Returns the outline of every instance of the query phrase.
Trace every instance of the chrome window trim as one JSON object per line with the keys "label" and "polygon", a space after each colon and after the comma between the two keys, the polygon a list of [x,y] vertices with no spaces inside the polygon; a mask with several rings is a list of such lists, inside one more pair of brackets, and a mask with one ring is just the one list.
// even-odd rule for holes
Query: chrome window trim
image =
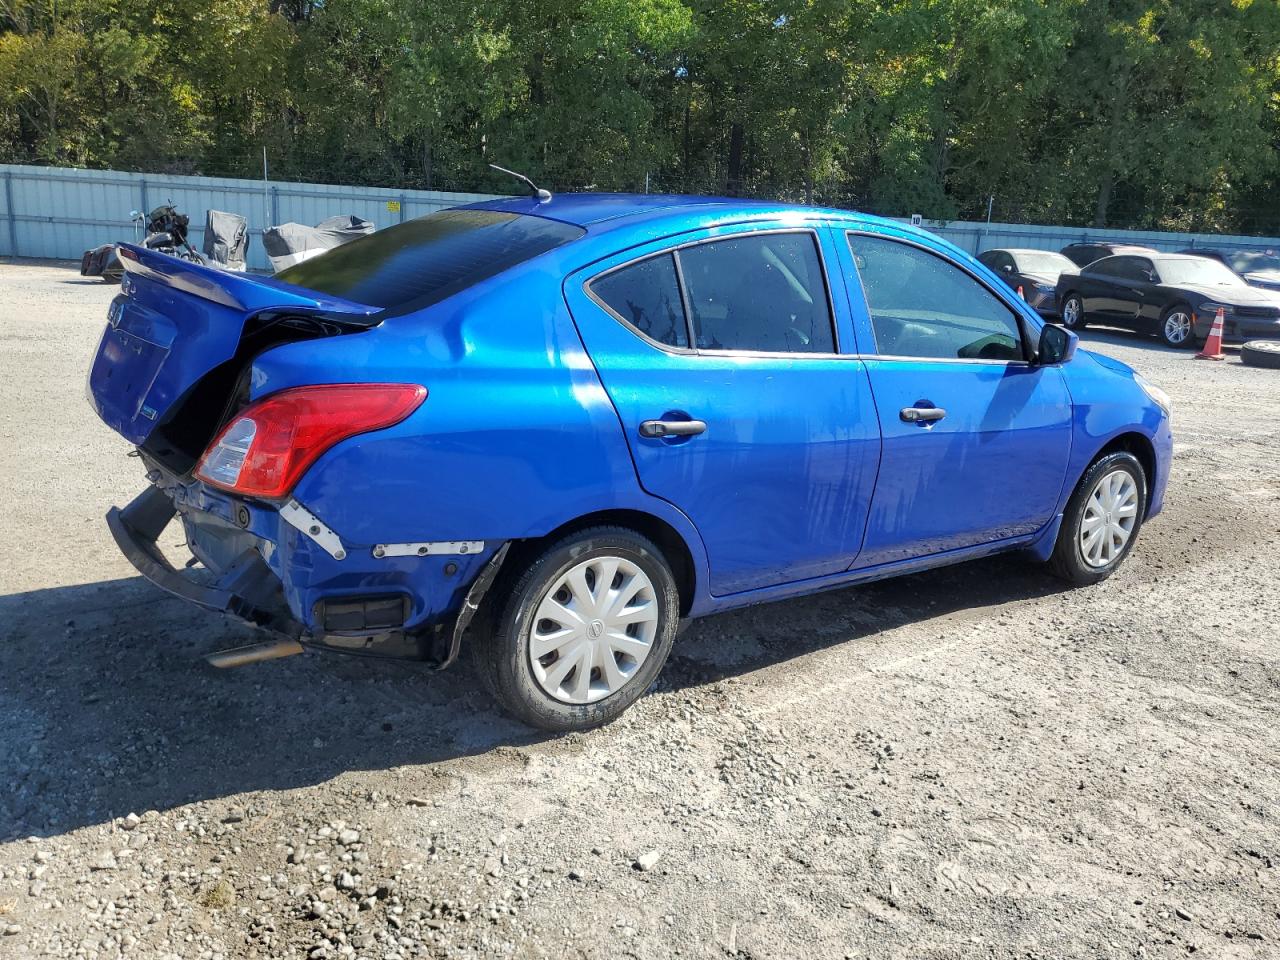
{"label": "chrome window trim", "polygon": [[1020,360],[1002,360],[983,358],[945,358],[893,355],[869,354],[859,354],[858,357],[863,360],[883,360],[897,362],[914,362],[960,364],[972,364],[1006,366],[1035,366],[1032,362],[1024,359]]}
{"label": "chrome window trim", "polygon": [[[906,237],[901,237],[858,228],[846,227],[843,230],[847,246],[850,237],[854,235],[900,243],[914,247],[936,257],[959,270],[984,289],[1013,315],[1018,328],[1022,358],[1018,360],[997,360],[978,358],[939,358],[873,354],[864,356],[897,361],[906,360],[930,362],[995,364],[1004,366],[1017,365],[1034,366],[1028,355],[1029,341],[1027,336],[1025,319],[1020,311],[1013,306],[993,287],[962,264],[927,245]],[[866,299],[865,287],[855,260],[853,267],[858,279],[860,290],[869,322],[872,314],[870,306]],[[849,246],[850,258],[857,258],[853,248]],[[872,323],[871,335],[875,341],[875,329]]]}
{"label": "chrome window trim", "polygon": [[[640,339],[665,353],[676,356],[743,357],[769,359],[816,359],[853,358],[857,355],[842,353],[831,282],[819,232],[821,226],[784,226],[755,230],[736,230],[726,235],[689,240],[632,258],[584,279],[582,289],[588,298]],[[705,244],[772,234],[808,234],[812,240],[818,262],[828,310],[828,320],[835,352],[786,352],[698,348],[691,309],[679,254],[680,250]],[[675,347],[655,340],[644,333],[606,304],[590,287],[595,281],[633,265],[662,255],[669,255],[673,258],[686,318],[686,330],[691,346],[687,348]]]}

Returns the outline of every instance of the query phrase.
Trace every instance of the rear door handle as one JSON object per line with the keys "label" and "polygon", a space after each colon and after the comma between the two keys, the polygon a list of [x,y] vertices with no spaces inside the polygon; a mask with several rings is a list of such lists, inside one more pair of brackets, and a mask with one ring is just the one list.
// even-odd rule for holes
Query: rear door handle
{"label": "rear door handle", "polygon": [[921,408],[917,407],[907,407],[900,410],[900,419],[905,422],[912,423],[930,422],[942,420],[946,415],[945,409],[936,407]]}
{"label": "rear door handle", "polygon": [[673,436],[695,436],[705,432],[707,425],[703,420],[647,420],[642,422],[639,427],[639,432],[642,437],[651,438],[659,438]]}

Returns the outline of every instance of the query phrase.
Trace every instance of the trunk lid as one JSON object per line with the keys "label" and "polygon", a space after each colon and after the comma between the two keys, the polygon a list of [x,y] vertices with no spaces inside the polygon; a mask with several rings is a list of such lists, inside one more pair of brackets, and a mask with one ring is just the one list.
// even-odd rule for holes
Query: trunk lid
{"label": "trunk lid", "polygon": [[377,308],[303,289],[264,277],[226,272],[130,244],[120,244],[119,253],[125,272],[121,294],[111,302],[107,324],[89,373],[88,391],[90,402],[106,424],[137,445],[142,445],[182,398],[206,375],[236,358],[248,321],[267,315],[306,317],[351,328],[375,326]]}

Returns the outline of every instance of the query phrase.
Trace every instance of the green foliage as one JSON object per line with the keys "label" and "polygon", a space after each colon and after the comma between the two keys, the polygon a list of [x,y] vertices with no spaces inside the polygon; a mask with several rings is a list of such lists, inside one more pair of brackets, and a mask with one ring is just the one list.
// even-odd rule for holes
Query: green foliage
{"label": "green foliage", "polygon": [[259,176],[264,147],[276,177],[442,189],[509,190],[512,183],[487,168],[491,161],[519,169],[556,189],[670,190],[768,196],[946,218],[984,216],[991,196],[997,219],[1280,233],[1280,53],[1280,5],[1273,0],[520,0],[205,0],[0,0],[0,160],[218,175]]}

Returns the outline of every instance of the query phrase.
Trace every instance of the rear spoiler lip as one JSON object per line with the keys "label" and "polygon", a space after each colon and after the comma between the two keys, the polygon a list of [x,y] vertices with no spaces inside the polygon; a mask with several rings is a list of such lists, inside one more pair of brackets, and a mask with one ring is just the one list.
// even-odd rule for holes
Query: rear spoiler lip
{"label": "rear spoiler lip", "polygon": [[[223,270],[171,256],[128,243],[120,243],[118,247],[120,263],[127,273],[155,281],[212,302],[246,312],[274,309],[295,309],[356,318],[370,318],[382,312],[380,308],[322,294],[266,277]],[[369,325],[377,324],[377,320],[371,319]]]}

